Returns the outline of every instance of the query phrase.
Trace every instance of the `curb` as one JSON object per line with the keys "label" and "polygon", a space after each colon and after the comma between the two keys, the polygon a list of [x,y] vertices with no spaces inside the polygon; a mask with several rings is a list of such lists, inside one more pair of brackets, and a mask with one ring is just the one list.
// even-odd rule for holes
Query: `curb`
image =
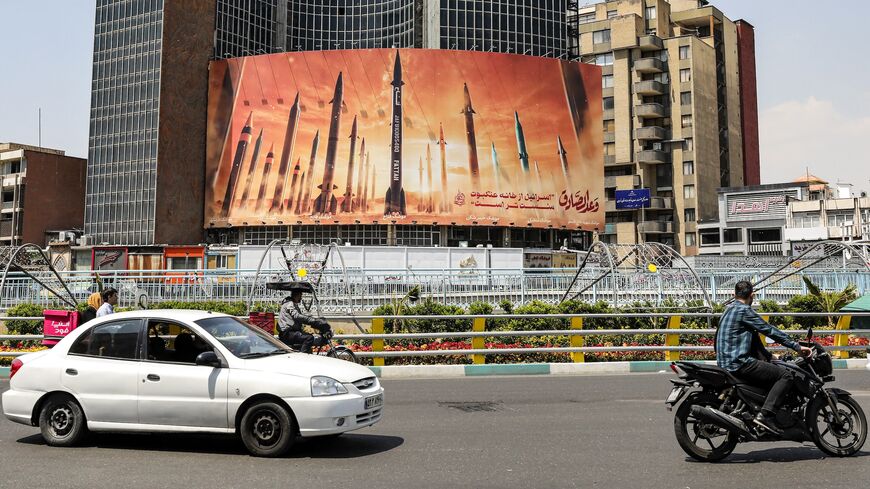
{"label": "curb", "polygon": [[[422,365],[367,367],[378,377],[384,379],[458,378],[463,377],[535,375],[551,375],[558,376],[645,373],[654,373],[669,370],[670,361],[634,361],[627,362],[556,363],[528,364],[455,365]],[[834,369],[843,370],[870,369],[867,359],[835,359],[832,364]],[[0,378],[8,378],[10,367],[0,367]],[[698,363],[714,364],[713,360]]]}

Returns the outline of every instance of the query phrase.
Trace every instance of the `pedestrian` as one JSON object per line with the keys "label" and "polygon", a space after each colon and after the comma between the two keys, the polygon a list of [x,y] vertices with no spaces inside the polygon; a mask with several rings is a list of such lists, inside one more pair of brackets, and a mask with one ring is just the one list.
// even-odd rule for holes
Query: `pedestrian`
{"label": "pedestrian", "polygon": [[103,303],[101,294],[99,292],[95,292],[90,295],[87,301],[88,306],[81,316],[81,321],[80,325],[84,324],[93,319],[97,317],[97,313]]}
{"label": "pedestrian", "polygon": [[113,288],[107,288],[102,291],[101,296],[103,303],[99,308],[96,315],[97,317],[101,317],[115,313],[114,312],[114,307],[118,302],[118,291]]}

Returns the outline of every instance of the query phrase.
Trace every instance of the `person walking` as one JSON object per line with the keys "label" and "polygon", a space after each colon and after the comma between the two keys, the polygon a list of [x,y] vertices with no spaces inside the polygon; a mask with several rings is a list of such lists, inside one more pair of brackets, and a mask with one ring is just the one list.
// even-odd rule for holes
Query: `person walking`
{"label": "person walking", "polygon": [[103,303],[101,294],[99,292],[95,292],[90,295],[87,301],[88,306],[82,314],[81,317],[81,321],[80,325],[84,324],[93,319],[97,317],[97,313]]}
{"label": "person walking", "polygon": [[108,288],[102,291],[101,296],[103,303],[99,308],[95,317],[103,317],[114,313],[114,307],[118,302],[118,291],[113,288]]}

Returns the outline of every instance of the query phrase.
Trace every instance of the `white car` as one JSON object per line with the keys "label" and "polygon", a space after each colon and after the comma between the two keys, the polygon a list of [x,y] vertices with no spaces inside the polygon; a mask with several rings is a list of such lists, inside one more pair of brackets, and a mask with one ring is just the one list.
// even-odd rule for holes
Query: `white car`
{"label": "white car", "polygon": [[383,389],[370,369],[347,361],[296,352],[258,328],[231,316],[201,311],[157,310],[114,314],[93,320],[73,331],[52,349],[17,357],[10,370],[10,388],[2,397],[4,415],[12,421],[38,427],[49,446],[68,446],[76,443],[89,431],[238,433],[248,450],[256,456],[278,456],[286,452],[299,434],[303,437],[331,436],[373,425],[382,418]]}

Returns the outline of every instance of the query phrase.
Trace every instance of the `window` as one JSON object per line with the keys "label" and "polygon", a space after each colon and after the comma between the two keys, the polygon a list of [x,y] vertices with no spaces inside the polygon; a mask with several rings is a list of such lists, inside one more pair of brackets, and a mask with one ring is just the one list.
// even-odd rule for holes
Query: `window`
{"label": "window", "polygon": [[597,44],[608,43],[611,41],[611,32],[608,28],[604,30],[594,31],[593,34],[593,44]]}
{"label": "window", "polygon": [[614,58],[612,53],[605,53],[596,55],[595,64],[599,66],[609,66],[613,65]]}
{"label": "window", "polygon": [[781,228],[774,228],[772,229],[753,229],[749,230],[750,243],[778,243],[782,241],[781,236]]}
{"label": "window", "polygon": [[740,243],[743,241],[742,234],[742,229],[737,228],[735,229],[725,229],[723,233],[723,239],[724,243]]}
{"label": "window", "polygon": [[696,197],[695,190],[695,186],[693,185],[685,185],[683,194],[685,199],[693,199]]}
{"label": "window", "polygon": [[603,121],[603,128],[605,133],[610,133],[615,132],[615,120],[609,119]]}
{"label": "window", "polygon": [[225,347],[233,354],[240,357],[259,355],[287,349],[285,345],[261,329],[251,325],[239,319],[231,317],[217,317],[196,321],[196,323]]}
{"label": "window", "polygon": [[829,227],[837,227],[850,226],[854,224],[854,213],[851,209],[845,212],[843,211],[837,211],[835,212],[829,211],[827,217]]}
{"label": "window", "polygon": [[688,106],[692,104],[692,93],[687,91],[688,92],[681,92],[680,97],[680,101],[682,106]]}
{"label": "window", "polygon": [[692,161],[687,161],[683,162],[683,175],[689,176],[690,175],[694,175],[694,162]]}
{"label": "window", "polygon": [[793,226],[797,228],[812,228],[820,226],[820,212],[800,212],[793,214]]}
{"label": "window", "polygon": [[673,186],[673,171],[671,165],[656,165],[656,189],[660,191],[666,189],[670,190]]}
{"label": "window", "polygon": [[610,156],[615,155],[615,143],[605,143],[604,146],[604,155],[608,155]]}
{"label": "window", "polygon": [[645,16],[647,20],[652,20],[656,19],[657,13],[656,14],[656,9],[655,5],[650,7],[646,7],[645,10]]}
{"label": "window", "polygon": [[602,88],[612,88],[614,85],[614,79],[613,75],[603,75],[602,78]]}
{"label": "window", "polygon": [[694,233],[686,233],[685,238],[685,244],[687,247],[691,247],[696,246],[696,234]]}
{"label": "window", "polygon": [[702,231],[700,234],[700,241],[702,246],[711,245],[718,245],[720,242],[720,238],[718,229],[714,230],[708,231]]}
{"label": "window", "polygon": [[207,258],[207,268],[211,270],[220,269],[237,269],[237,259],[236,255],[209,255]]}
{"label": "window", "polygon": [[173,270],[198,270],[202,268],[202,257],[196,256],[186,256],[184,257],[171,257],[167,258],[167,268]]}
{"label": "window", "polygon": [[690,82],[691,80],[691,70],[687,68],[688,69],[681,69],[680,72],[680,82]]}
{"label": "window", "polygon": [[691,115],[682,115],[681,118],[681,127],[683,128],[687,128],[692,127],[693,124]]}
{"label": "window", "polygon": [[685,138],[683,142],[683,151],[693,151],[694,147],[693,146],[693,139],[691,138]]}
{"label": "window", "polygon": [[686,59],[690,59],[691,55],[690,54],[690,46],[680,46],[679,49],[679,59],[683,60]]}
{"label": "window", "polygon": [[616,10],[608,10],[607,13],[607,19],[611,19],[617,16],[618,15],[618,11]]}
{"label": "window", "polygon": [[696,221],[696,210],[693,208],[686,208],[684,211],[685,222],[692,222]]}
{"label": "window", "polygon": [[137,354],[142,321],[135,319],[125,320],[115,321],[97,326],[88,331],[78,338],[74,344],[70,347],[69,354],[94,356],[119,359],[137,359]]}
{"label": "window", "polygon": [[603,109],[606,110],[613,110],[614,108],[614,97],[603,97]]}
{"label": "window", "polygon": [[578,23],[580,24],[584,24],[593,22],[596,20],[594,11],[593,12],[587,13],[579,14],[578,19]]}
{"label": "window", "polygon": [[146,358],[153,361],[195,364],[196,357],[201,353],[214,350],[212,346],[195,332],[188,327],[174,323],[158,320],[149,320],[146,346]]}

